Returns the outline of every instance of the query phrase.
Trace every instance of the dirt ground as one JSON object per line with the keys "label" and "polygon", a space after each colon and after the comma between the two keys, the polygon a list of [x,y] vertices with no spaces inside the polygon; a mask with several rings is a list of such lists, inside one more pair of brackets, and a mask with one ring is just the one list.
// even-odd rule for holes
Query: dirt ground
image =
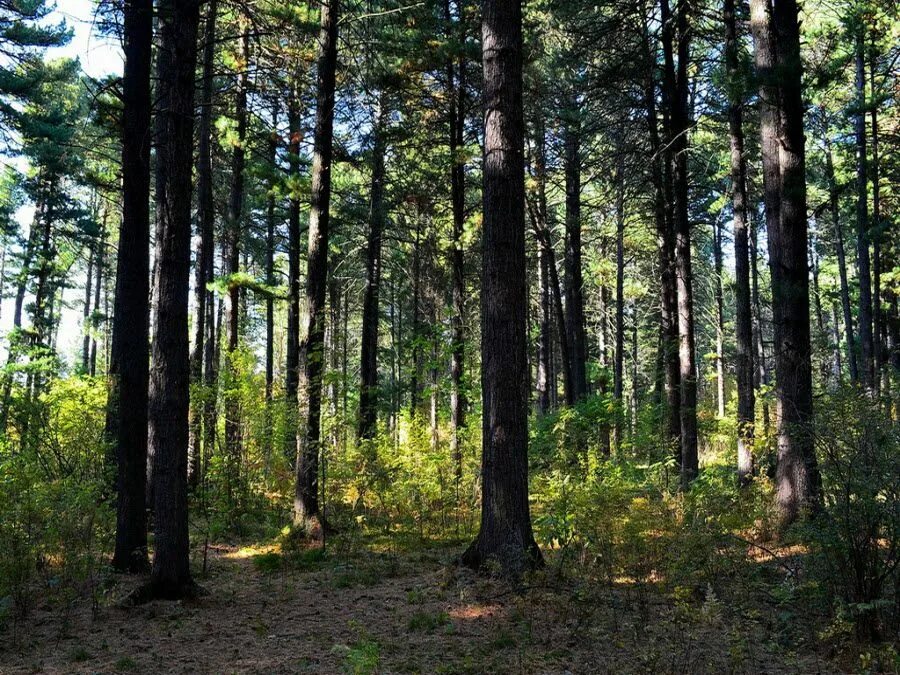
{"label": "dirt ground", "polygon": [[790,654],[774,643],[766,613],[735,612],[709,598],[690,613],[660,593],[626,584],[584,590],[545,573],[517,591],[448,566],[450,549],[414,554],[310,557],[291,565],[276,553],[259,549],[221,546],[209,552],[207,575],[199,580],[207,593],[199,600],[185,603],[157,602],[129,608],[120,601],[138,581],[118,577],[96,609],[83,601],[65,613],[57,607],[38,608],[0,635],[0,673],[656,673],[836,673],[834,664],[812,653]]}

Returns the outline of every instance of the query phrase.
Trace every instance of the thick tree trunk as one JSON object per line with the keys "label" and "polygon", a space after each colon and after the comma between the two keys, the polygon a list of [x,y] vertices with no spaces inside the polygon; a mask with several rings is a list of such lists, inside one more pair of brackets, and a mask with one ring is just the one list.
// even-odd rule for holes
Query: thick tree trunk
{"label": "thick tree trunk", "polygon": [[151,48],[153,28],[153,0],[127,0],[124,15],[124,45],[125,57],[123,83],[122,178],[123,210],[119,236],[114,307],[114,317],[109,375],[109,394],[106,422],[106,436],[113,445],[117,466],[117,521],[113,567],[121,571],[144,572],[148,567],[146,507],[145,499],[147,450],[149,359],[149,279],[151,104]]}
{"label": "thick tree trunk", "polygon": [[[688,76],[689,44],[687,0],[678,0],[674,18],[670,15],[668,0],[661,0],[665,73],[664,88],[668,90],[669,113],[669,162],[671,166],[674,206],[673,224],[675,235],[675,271],[677,295],[680,378],[680,415],[681,479],[682,487],[686,488],[698,473],[697,428],[697,376],[694,329],[692,273],[689,209],[688,148],[689,121],[688,114]],[[674,58],[677,53],[677,67]]]}
{"label": "thick tree trunk", "polygon": [[378,391],[378,350],[380,315],[379,296],[382,262],[382,236],[386,218],[384,197],[385,161],[386,146],[385,135],[389,113],[386,96],[383,92],[379,100],[374,123],[371,174],[369,226],[366,260],[366,274],[363,304],[361,346],[358,436],[361,441],[374,439],[377,428]]}
{"label": "thick tree trunk", "polygon": [[518,577],[523,571],[541,564],[542,558],[532,533],[528,496],[528,448],[527,299],[525,239],[524,234],[524,130],[522,104],[522,14],[519,0],[484,0],[482,16],[482,43],[484,76],[485,128],[483,195],[482,342],[483,447],[482,466],[482,508],[479,534],[461,558],[470,567],[484,569],[496,564],[507,577]]}
{"label": "thick tree trunk", "polygon": [[150,442],[154,450],[154,488],[155,550],[150,585],[152,596],[174,598],[192,594],[195,588],[190,574],[187,493],[187,464],[189,385],[188,297],[189,292],[194,99],[199,3],[195,0],[162,0],[158,6],[160,45],[157,62],[160,93],[160,132],[157,167],[157,211],[159,218],[157,301],[154,326],[150,408]]}
{"label": "thick tree trunk", "polygon": [[[198,385],[205,382],[204,368],[207,345],[208,321],[212,314],[208,306],[213,304],[213,296],[208,286],[214,279],[214,229],[215,215],[212,168],[213,77],[218,0],[209,0],[204,37],[200,108],[197,175],[198,232],[200,241],[195,272],[195,301],[196,307],[195,334],[190,364],[192,384]],[[209,417],[206,412],[213,394],[208,388],[200,400],[192,401],[191,410],[189,460],[189,482],[193,487],[198,484],[201,478],[203,425]],[[211,455],[212,447],[205,447],[205,452]]]}
{"label": "thick tree trunk", "polygon": [[745,86],[740,69],[740,56],[735,14],[735,0],[724,0],[723,11],[726,35],[725,54],[729,93],[728,109],[729,115],[731,190],[733,217],[735,270],[735,315],[737,407],[737,464],[739,485],[747,485],[754,472],[753,448],[754,444],[755,410],[753,320],[751,304],[751,285],[750,252],[748,231],[747,176],[743,126]]}
{"label": "thick tree trunk", "polygon": [[[751,0],[751,25],[756,46],[757,71],[760,79],[763,116],[762,139],[770,259],[772,279],[774,336],[775,340],[778,441],[776,476],[776,501],[782,526],[790,525],[804,510],[816,507],[819,497],[819,477],[810,426],[812,419],[812,400],[810,324],[807,252],[805,161],[799,27],[796,1],[780,0],[773,7],[765,0]],[[777,208],[777,221],[768,213],[771,199]]]}
{"label": "thick tree trunk", "polygon": [[324,333],[324,310],[328,271],[328,252],[334,112],[337,51],[339,0],[329,0],[321,5],[318,66],[317,71],[317,100],[309,228],[306,295],[307,313],[306,329],[300,347],[300,362],[303,373],[302,386],[307,399],[306,416],[301,425],[296,466],[296,485],[294,505],[294,525],[313,539],[323,539],[324,532],[319,505],[319,466]]}

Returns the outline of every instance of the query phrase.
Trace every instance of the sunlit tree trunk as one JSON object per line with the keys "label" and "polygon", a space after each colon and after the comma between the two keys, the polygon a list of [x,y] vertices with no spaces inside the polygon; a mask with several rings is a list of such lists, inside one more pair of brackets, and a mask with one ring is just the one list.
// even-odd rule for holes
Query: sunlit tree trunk
{"label": "sunlit tree trunk", "polygon": [[753,457],[755,414],[753,319],[751,304],[751,270],[748,228],[747,181],[747,166],[744,143],[743,116],[745,96],[745,86],[740,69],[740,56],[735,14],[735,0],[724,0],[723,12],[726,36],[725,55],[728,78],[728,103],[730,146],[730,166],[733,219],[735,271],[735,314],[737,410],[738,436],[738,480],[741,485],[746,484],[754,473],[754,461]]}
{"label": "sunlit tree trunk", "polygon": [[305,419],[301,420],[296,467],[296,484],[294,504],[294,525],[313,539],[323,539],[324,533],[319,504],[319,464],[321,433],[321,414],[325,305],[328,270],[328,253],[334,111],[337,55],[339,0],[329,0],[321,5],[318,66],[317,71],[317,102],[314,141],[307,266],[306,305],[306,329],[300,344],[301,387],[306,398]]}
{"label": "sunlit tree trunk", "polygon": [[543,560],[532,533],[528,495],[528,394],[526,314],[527,295],[524,223],[524,131],[522,101],[522,9],[519,0],[484,0],[482,15],[482,41],[484,80],[484,133],[482,307],[482,388],[483,410],[482,507],[479,535],[462,556],[464,565],[484,569],[494,564],[508,577],[517,577]]}
{"label": "sunlit tree trunk", "polygon": [[[795,0],[779,0],[771,7],[766,0],[751,0],[751,23],[756,51],[757,74],[760,80],[763,161],[772,285],[776,372],[776,409],[778,441],[776,476],[776,502],[782,527],[790,524],[806,509],[815,508],[819,498],[819,477],[810,426],[812,419],[812,400],[810,326],[807,249],[805,159],[798,10]],[[770,206],[777,209],[777,221],[770,216]]]}

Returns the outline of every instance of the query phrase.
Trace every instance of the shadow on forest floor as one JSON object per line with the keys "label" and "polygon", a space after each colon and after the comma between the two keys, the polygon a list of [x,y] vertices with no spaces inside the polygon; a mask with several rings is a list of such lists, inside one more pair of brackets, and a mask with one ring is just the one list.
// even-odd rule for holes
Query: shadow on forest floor
{"label": "shadow on forest floor", "polygon": [[536,575],[517,591],[448,564],[463,544],[446,542],[404,552],[378,550],[378,545],[358,545],[343,551],[339,542],[325,553],[312,550],[283,555],[277,545],[247,547],[217,546],[209,549],[207,574],[199,580],[209,594],[194,603],[155,602],[125,609],[115,603],[140,581],[117,577],[105,603],[95,610],[79,604],[64,614],[59,609],[39,608],[0,636],[0,673],[116,673],[724,673],[836,673],[836,665],[811,653],[793,654],[780,647],[772,608],[730,608],[713,596],[678,599],[652,585],[619,582],[609,585],[562,579],[548,570]]}

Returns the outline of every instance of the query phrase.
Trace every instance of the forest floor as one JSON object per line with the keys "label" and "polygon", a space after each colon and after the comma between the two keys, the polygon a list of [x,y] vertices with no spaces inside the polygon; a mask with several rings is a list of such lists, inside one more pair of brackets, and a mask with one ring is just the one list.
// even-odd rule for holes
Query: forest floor
{"label": "forest floor", "polygon": [[450,565],[461,544],[446,542],[399,551],[370,543],[283,556],[275,546],[217,546],[207,549],[206,572],[199,579],[206,593],[197,601],[129,606],[121,601],[139,581],[116,576],[94,608],[82,601],[66,610],[41,606],[0,634],[0,673],[580,673],[836,673],[840,668],[818,651],[814,636],[798,654],[779,642],[775,607],[731,607],[713,597],[678,599],[652,585],[621,583],[587,585],[554,573],[551,566],[516,590]]}

